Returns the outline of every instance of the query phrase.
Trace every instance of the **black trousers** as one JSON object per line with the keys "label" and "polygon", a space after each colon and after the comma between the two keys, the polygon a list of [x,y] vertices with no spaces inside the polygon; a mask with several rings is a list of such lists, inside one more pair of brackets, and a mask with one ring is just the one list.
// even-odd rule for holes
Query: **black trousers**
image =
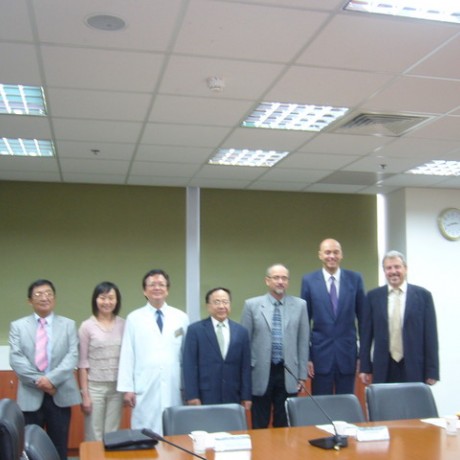
{"label": "black trousers", "polygon": [[252,396],[252,426],[254,429],[267,428],[269,424],[273,406],[273,427],[283,427],[288,426],[285,408],[285,402],[288,397],[297,396],[297,393],[287,393],[284,380],[284,368],[283,364],[271,364],[270,375],[267,390],[263,396]]}
{"label": "black trousers", "polygon": [[43,402],[41,406],[37,411],[29,412],[24,412],[25,424],[35,424],[45,429],[51,440],[55,446],[60,456],[61,460],[67,460],[67,449],[69,430],[71,415],[71,407],[60,407],[55,404],[52,396],[45,394]]}
{"label": "black trousers", "polygon": [[405,382],[407,381],[405,367],[405,363],[404,358],[397,362],[390,357],[390,356],[387,375],[386,383],[394,383]]}

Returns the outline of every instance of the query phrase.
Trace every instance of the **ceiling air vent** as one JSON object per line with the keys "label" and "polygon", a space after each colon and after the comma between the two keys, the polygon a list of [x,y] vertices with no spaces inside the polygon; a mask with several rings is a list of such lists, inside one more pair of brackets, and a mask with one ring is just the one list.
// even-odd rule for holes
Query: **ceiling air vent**
{"label": "ceiling air vent", "polygon": [[399,114],[369,113],[361,113],[346,120],[332,131],[336,133],[359,134],[371,135],[392,136],[396,137],[402,135],[408,131],[430,119],[430,117],[419,116]]}

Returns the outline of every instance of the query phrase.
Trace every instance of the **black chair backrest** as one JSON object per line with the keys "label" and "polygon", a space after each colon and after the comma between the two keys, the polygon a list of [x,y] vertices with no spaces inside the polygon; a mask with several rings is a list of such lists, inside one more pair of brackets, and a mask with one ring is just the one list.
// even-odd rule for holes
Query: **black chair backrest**
{"label": "black chair backrest", "polygon": [[324,395],[288,398],[286,401],[286,409],[290,426],[303,426],[323,424],[329,424],[330,421],[317,405],[320,406],[333,421],[345,421],[349,423],[366,422],[362,408],[358,399],[354,394],[340,394],[338,395]]}
{"label": "black chair backrest", "polygon": [[0,460],[19,460],[22,454],[24,447],[24,416],[16,401],[9,399],[0,399]]}
{"label": "black chair backrest", "polygon": [[53,443],[46,432],[38,425],[26,425],[25,430],[25,444],[24,449],[27,456],[28,460],[60,460],[60,457]]}
{"label": "black chair backrest", "polygon": [[366,398],[370,421],[378,421],[438,417],[438,413],[435,401],[431,390],[429,386],[421,382],[414,382],[412,383],[392,383],[372,384],[366,387]]}
{"label": "black chair backrest", "polygon": [[210,432],[248,430],[245,410],[240,404],[234,404],[224,404],[193,406],[177,406],[166,408],[163,412],[163,431],[164,435],[172,435],[187,434],[195,430],[202,430]]}

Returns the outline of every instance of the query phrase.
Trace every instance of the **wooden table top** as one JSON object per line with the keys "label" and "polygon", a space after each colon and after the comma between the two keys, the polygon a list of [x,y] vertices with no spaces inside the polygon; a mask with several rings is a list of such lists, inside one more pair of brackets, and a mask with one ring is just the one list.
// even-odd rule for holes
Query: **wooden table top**
{"label": "wooden table top", "polygon": [[[349,446],[339,451],[325,450],[311,446],[308,441],[315,438],[329,436],[326,432],[313,426],[285,428],[274,428],[259,430],[249,430],[252,442],[252,450],[244,452],[215,452],[211,449],[200,455],[208,460],[267,460],[271,459],[308,460],[336,459],[340,456],[341,460],[460,460],[460,433],[455,436],[448,436],[444,429],[418,420],[402,420],[396,421],[362,424],[367,426],[382,425],[389,427],[390,441],[374,441],[358,442],[353,438],[349,438]],[[104,450],[102,442],[95,442],[85,442],[80,445],[80,460],[134,459],[141,460],[161,459],[166,460],[190,460],[193,456],[161,441],[155,449],[111,452]],[[192,450],[192,440],[186,435],[166,437],[168,440],[188,449]]]}

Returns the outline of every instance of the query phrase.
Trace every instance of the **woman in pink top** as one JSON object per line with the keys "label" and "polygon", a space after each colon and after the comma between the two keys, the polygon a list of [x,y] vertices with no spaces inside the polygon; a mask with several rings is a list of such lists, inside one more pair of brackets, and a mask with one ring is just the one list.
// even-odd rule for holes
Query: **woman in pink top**
{"label": "woman in pink top", "polygon": [[85,441],[102,440],[103,434],[119,429],[123,403],[123,394],[116,391],[120,350],[125,320],[118,316],[121,306],[121,293],[115,284],[106,281],[99,284],[95,287],[92,297],[92,309],[93,315],[82,323],[79,330],[80,349],[79,362],[79,380],[82,397],[82,409],[85,415]]}

